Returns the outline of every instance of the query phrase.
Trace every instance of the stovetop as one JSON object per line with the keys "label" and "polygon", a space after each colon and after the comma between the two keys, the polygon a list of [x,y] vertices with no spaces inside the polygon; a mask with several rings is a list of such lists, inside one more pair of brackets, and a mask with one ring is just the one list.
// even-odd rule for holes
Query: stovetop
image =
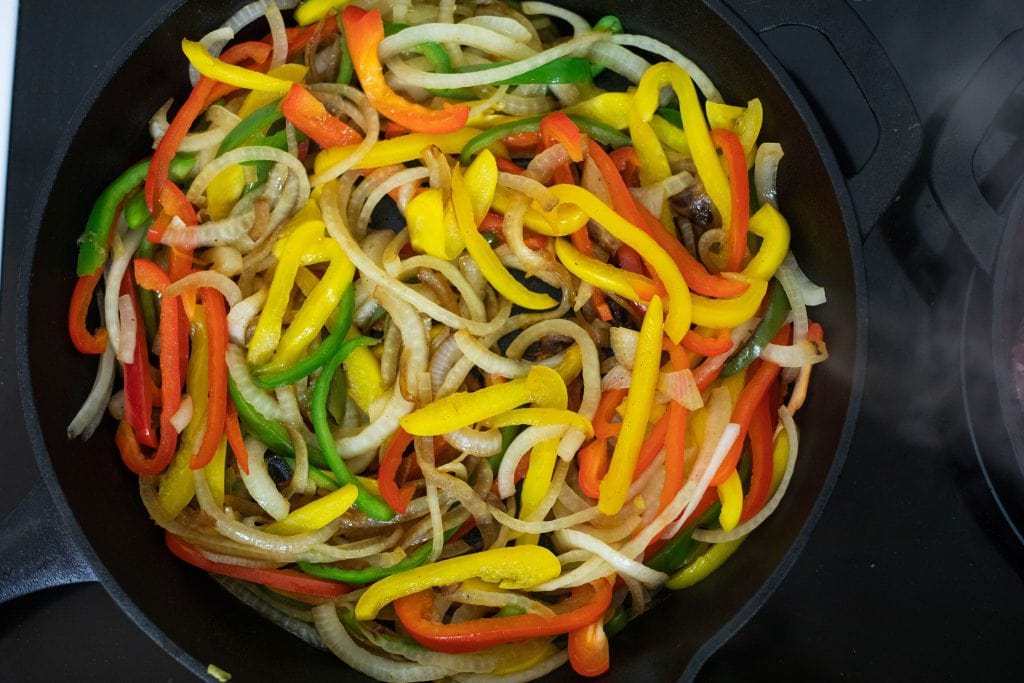
{"label": "stovetop", "polygon": [[[1020,662],[1019,634],[1024,632],[1024,553],[989,494],[973,453],[960,402],[956,343],[972,262],[928,192],[928,155],[949,108],[999,41],[1024,25],[1024,5],[1017,0],[982,0],[974,3],[928,0],[861,0],[850,3],[889,54],[920,116],[924,150],[918,167],[909,174],[892,207],[865,240],[870,326],[866,392],[853,443],[837,486],[802,554],[762,609],[706,663],[698,678],[707,681],[799,679],[1016,679]],[[11,510],[37,477],[22,425],[13,373],[13,294],[35,190],[63,127],[105,60],[161,4],[153,0],[124,0],[115,11],[90,4],[35,0],[21,3],[6,218],[0,335],[1,431],[7,445],[0,485],[0,519]],[[190,675],[136,628],[96,583],[47,590],[0,606],[0,657],[7,680],[121,679],[186,680]],[[792,33],[765,35],[828,124],[842,165],[853,169],[870,154],[874,121],[827,97],[836,83],[802,52]]]}

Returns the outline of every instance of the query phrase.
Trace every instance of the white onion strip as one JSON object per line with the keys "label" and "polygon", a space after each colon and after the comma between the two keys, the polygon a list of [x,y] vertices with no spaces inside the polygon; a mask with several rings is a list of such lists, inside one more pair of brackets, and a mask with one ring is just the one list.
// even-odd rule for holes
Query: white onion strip
{"label": "white onion strip", "polygon": [[305,205],[310,193],[310,184],[305,167],[296,157],[284,151],[269,146],[243,146],[230,151],[218,157],[203,168],[193,181],[186,196],[190,202],[199,206],[202,195],[211,181],[224,169],[235,164],[251,161],[270,160],[285,166],[298,183],[298,205]]}
{"label": "white onion strip", "polygon": [[67,428],[68,439],[73,439],[80,436],[85,440],[89,439],[102,420],[105,406],[109,402],[114,382],[115,370],[115,356],[113,348],[108,344],[100,358],[96,376],[91,390],[77,413]]}
{"label": "white onion strip", "polygon": [[254,500],[272,517],[276,520],[280,520],[289,514],[290,503],[283,497],[270,476],[265,459],[267,446],[253,437],[247,437],[244,442],[249,456],[249,473],[239,469],[239,473],[248,491]]}
{"label": "white onion strip", "polygon": [[720,93],[706,73],[691,60],[675,49],[661,41],[645,35],[621,34],[611,36],[611,41],[616,44],[635,47],[668,59],[688,73],[697,87],[708,100],[720,103],[724,101]]}
{"label": "white onion strip", "polygon": [[456,331],[454,338],[456,344],[465,357],[469,359],[478,367],[487,372],[507,378],[525,377],[530,372],[530,364],[523,361],[518,361],[496,353],[485,347],[466,329]]}
{"label": "white onion strip", "polygon": [[761,204],[769,204],[778,210],[777,191],[777,175],[780,162],[784,155],[783,149],[779,143],[766,142],[759,145],[755,156],[754,169],[754,179],[757,197]]}
{"label": "white onion strip", "polygon": [[184,394],[181,398],[178,410],[170,417],[170,422],[176,432],[181,433],[191,420],[193,415],[193,400],[190,394]]}
{"label": "white onion strip", "polygon": [[[535,51],[518,41],[488,28],[464,22],[459,24],[433,23],[410,27],[384,39],[380,44],[378,50],[380,60],[385,61],[426,42],[451,43],[477,48],[485,52],[505,59],[516,60],[525,60],[535,55]],[[486,79],[485,83],[490,83],[500,79],[491,78]]]}
{"label": "white onion strip", "polygon": [[794,368],[808,366],[822,362],[828,358],[827,348],[823,341],[816,341],[806,340],[797,344],[789,345],[768,344],[762,351],[761,358],[785,368]]}
{"label": "white onion strip", "polygon": [[120,340],[117,350],[117,360],[125,364],[133,363],[136,346],[138,322],[130,294],[123,294],[118,299],[118,311],[120,327]]}
{"label": "white onion strip", "polygon": [[113,238],[111,252],[111,261],[104,277],[105,281],[105,288],[103,292],[103,319],[107,332],[109,346],[116,350],[120,347],[120,334],[118,300],[122,281],[131,260],[146,234],[144,229],[128,231],[123,240],[120,234],[116,233]]}
{"label": "white onion strip", "polygon": [[567,529],[555,533],[558,540],[566,545],[591,552],[600,557],[617,570],[620,574],[634,578],[648,588],[653,588],[661,585],[667,580],[668,575],[662,572],[654,570],[624,555],[609,545],[581,531]]}
{"label": "white onion strip", "polygon": [[266,287],[262,287],[254,293],[237,304],[232,306],[227,315],[229,338],[232,344],[242,346],[246,344],[246,334],[249,324],[260,312],[266,299],[268,291]]}
{"label": "white onion strip", "polygon": [[174,282],[165,289],[162,295],[172,297],[181,295],[188,291],[201,288],[214,288],[222,294],[230,308],[241,302],[243,298],[241,290],[237,284],[229,277],[217,271],[209,270],[207,271],[199,271],[191,273]]}

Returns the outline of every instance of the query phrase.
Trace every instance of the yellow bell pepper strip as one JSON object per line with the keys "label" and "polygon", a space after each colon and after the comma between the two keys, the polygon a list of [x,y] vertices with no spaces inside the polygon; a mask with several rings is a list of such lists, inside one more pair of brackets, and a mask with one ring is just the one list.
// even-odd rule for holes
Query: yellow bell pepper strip
{"label": "yellow bell pepper strip", "polygon": [[[585,213],[571,205],[559,205],[549,212],[543,212],[535,202],[531,202],[524,216],[524,226],[536,233],[553,237],[562,237],[571,235],[586,225],[588,218]],[[512,207],[512,195],[510,191],[500,186],[494,192],[490,208],[496,212],[504,214]]]}
{"label": "yellow bell pepper strip", "polygon": [[[552,476],[557,458],[557,451],[559,442],[556,438],[538,443],[531,451],[528,470],[523,482],[520,498],[520,506],[519,516],[522,520],[532,513],[540,504],[550,487]],[[527,533],[517,539],[517,545],[536,545],[539,539],[539,534],[533,533]]]}
{"label": "yellow bell pepper strip", "polygon": [[724,531],[731,531],[739,522],[743,504],[743,494],[742,485],[738,471],[734,470],[728,479],[717,487],[717,494],[722,507],[719,516],[719,524]]}
{"label": "yellow bell pepper strip", "polygon": [[465,185],[470,197],[473,210],[474,221],[479,224],[487,213],[493,202],[498,184],[499,173],[495,156],[488,150],[483,150],[468,167],[464,174]]}
{"label": "yellow bell pepper strip", "polygon": [[625,503],[646,431],[655,397],[661,362],[663,326],[663,315],[661,297],[655,296],[650,302],[642,323],[635,355],[631,383],[626,397],[625,414],[607,473],[601,481],[598,508],[606,515],[616,515]]}
{"label": "yellow bell pepper strip", "polygon": [[436,436],[484,421],[527,403],[532,403],[542,407],[565,409],[567,402],[567,391],[564,383],[556,371],[548,367],[537,365],[532,368],[526,377],[515,379],[471,392],[457,392],[436,400],[401,418],[400,423],[405,431],[415,436]]}
{"label": "yellow bell pepper strip", "polygon": [[677,590],[693,586],[706,578],[723,564],[739,547],[748,536],[744,536],[736,540],[712,545],[706,552],[690,564],[673,574],[665,584],[669,589]]}
{"label": "yellow bell pepper strip", "polygon": [[737,135],[744,150],[748,169],[752,167],[756,148],[756,143],[763,121],[763,110],[760,100],[756,98],[747,103],[746,107],[739,107],[711,101],[705,102],[705,108],[709,124],[712,129],[719,128],[729,130]]}
{"label": "yellow bell pepper strip", "polygon": [[555,408],[519,408],[506,411],[487,419],[486,424],[491,427],[500,428],[515,425],[543,426],[552,425],[562,425],[583,430],[588,437],[593,435],[593,428],[589,419],[573,411]]}
{"label": "yellow bell pepper strip", "polygon": [[385,37],[380,10],[369,11],[353,6],[347,6],[342,13],[343,28],[355,71],[363,91],[375,109],[387,118],[413,132],[437,134],[448,133],[458,130],[466,124],[470,108],[465,105],[452,105],[445,103],[442,110],[433,110],[406,100],[392,90],[386,83],[378,53],[379,44]]}
{"label": "yellow bell pepper strip", "polygon": [[645,185],[660,181],[669,175],[668,163],[657,137],[649,124],[657,108],[661,89],[666,86],[671,86],[678,97],[681,116],[688,143],[696,168],[708,194],[719,211],[724,225],[729,225],[731,206],[731,196],[728,180],[715,150],[691,77],[680,67],[667,61],[650,67],[644,74],[635,93],[630,112],[630,131],[638,154],[641,160],[641,180]]}
{"label": "yellow bell pepper strip", "polygon": [[215,503],[219,507],[223,505],[225,490],[227,446],[226,437],[222,436],[209,463],[203,468],[203,472]]}
{"label": "yellow bell pepper strip", "polygon": [[563,359],[555,369],[566,385],[568,385],[579,375],[582,370],[582,352],[577,344],[575,344],[567,350]]}
{"label": "yellow bell pepper strip", "polygon": [[[403,626],[416,641],[434,651],[453,653],[474,652],[502,644],[558,635],[581,628],[602,618],[610,605],[612,596],[612,583],[604,578],[598,581],[574,587],[570,596],[552,607],[552,616],[526,613],[516,615],[487,617],[449,624],[438,623],[433,591],[422,591],[397,599],[394,604],[396,614]],[[519,551],[538,548],[538,546],[520,546],[509,550]]]}
{"label": "yellow bell pepper strip", "polygon": [[780,482],[785,471],[790,453],[789,440],[786,431],[781,431],[775,441],[773,451],[773,467],[771,481],[770,491],[773,492],[777,489]]}
{"label": "yellow bell pepper strip", "polygon": [[668,314],[665,323],[665,332],[674,343],[678,343],[686,333],[691,323],[691,295],[686,282],[672,258],[656,241],[640,228],[628,222],[594,195],[583,188],[571,185],[562,184],[553,186],[551,190],[560,202],[574,204],[614,236],[641,254],[651,266],[669,294]]}
{"label": "yellow bell pepper strip", "polygon": [[575,276],[599,289],[622,296],[632,301],[646,302],[660,290],[653,281],[645,276],[630,272],[584,254],[568,241],[560,238],[555,241],[556,254],[560,262]]}
{"label": "yellow bell pepper strip", "polygon": [[744,109],[743,107],[716,102],[710,100],[705,102],[705,111],[709,127],[712,129],[722,129],[732,131],[735,120],[743,113]]}
{"label": "yellow bell pepper strip", "polygon": [[373,404],[378,398],[386,393],[387,389],[384,385],[379,362],[377,358],[369,348],[361,347],[352,351],[343,367],[347,380],[347,393],[361,410],[368,414]]}
{"label": "yellow bell pepper strip", "polygon": [[477,577],[504,588],[516,590],[525,590],[555,578],[561,573],[561,566],[555,555],[545,548],[533,545],[492,549],[444,560],[384,578],[368,587],[356,604],[354,611],[356,618],[361,621],[373,620],[383,607],[396,600],[435,587],[459,582]]}
{"label": "yellow bell pepper strip", "polygon": [[531,291],[511,275],[480,233],[474,220],[471,202],[464,182],[461,167],[457,167],[453,173],[451,194],[454,213],[460,234],[468,252],[476,262],[482,274],[495,289],[514,304],[533,310],[541,310],[553,307],[558,303],[546,294]]}
{"label": "yellow bell pepper strip", "polygon": [[221,83],[245,89],[272,93],[278,96],[283,96],[292,87],[292,82],[281,78],[275,78],[266,74],[242,67],[227,63],[211,56],[207,50],[201,43],[184,39],[181,43],[182,50],[188,60],[201,74]]}
{"label": "yellow bell pepper strip", "polygon": [[[465,128],[455,132],[439,135],[433,135],[412,133],[376,142],[367,154],[352,167],[356,170],[363,170],[420,160],[423,150],[435,144],[445,154],[459,154],[467,143],[479,134],[480,130],[473,128]],[[315,159],[314,170],[318,174],[343,161],[354,153],[358,145],[343,146],[321,151]]]}
{"label": "yellow bell pepper strip", "polygon": [[362,136],[353,128],[328,112],[325,106],[308,90],[300,84],[294,83],[281,103],[281,110],[287,120],[317,143],[322,148],[357,144],[362,141]]}
{"label": "yellow bell pepper strip", "polygon": [[691,155],[685,133],[682,129],[673,124],[673,122],[660,116],[656,116],[651,119],[650,126],[662,144],[684,155],[690,156]]}
{"label": "yellow bell pepper strip", "polygon": [[629,112],[632,104],[633,94],[620,92],[607,92],[595,96],[564,109],[567,114],[588,117],[605,125],[618,130],[629,128]]}
{"label": "yellow bell pepper strip", "polygon": [[[273,93],[258,91],[251,91],[246,97],[238,111],[237,115],[244,120],[268,105],[279,101],[279,96]],[[294,63],[288,63],[267,71],[267,76],[289,81],[293,83],[302,83],[308,70],[306,66]],[[272,120],[278,120],[283,116],[279,107],[273,107],[277,115]],[[222,154],[232,148],[224,149],[223,143],[217,154]],[[268,126],[260,126],[259,129],[265,132]],[[233,130],[225,139],[226,143],[234,132]],[[265,116],[268,120],[271,116],[268,111]],[[254,126],[259,120],[258,119],[253,122]]]}
{"label": "yellow bell pepper strip", "polygon": [[295,226],[292,231],[278,241],[274,250],[279,259],[263,310],[260,316],[248,347],[247,358],[250,365],[263,365],[269,361],[281,337],[281,327],[284,315],[287,309],[301,257],[323,234],[324,228],[322,221],[310,220]]}
{"label": "yellow bell pepper strip", "polygon": [[212,220],[221,220],[227,217],[235,204],[242,195],[246,185],[244,169],[240,164],[234,164],[220,172],[209,184],[206,191],[207,201],[207,212]]}
{"label": "yellow bell pepper strip", "polygon": [[341,516],[353,506],[358,494],[357,486],[349,484],[290,512],[286,517],[262,528],[265,532],[282,535],[294,535],[314,531],[322,528],[332,521]]}
{"label": "yellow bell pepper strip", "polygon": [[749,288],[742,294],[732,299],[712,299],[697,295],[692,295],[692,319],[695,324],[718,329],[735,327],[754,316],[758,310],[766,292],[768,284],[765,280],[751,279]]}
{"label": "yellow bell pepper strip", "polygon": [[437,188],[429,188],[417,195],[407,204],[405,216],[408,228],[411,246],[415,250],[448,261],[455,259],[466,249],[452,212],[446,208],[442,191]]}
{"label": "yellow bell pepper strip", "polygon": [[203,308],[197,308],[191,321],[191,349],[186,376],[186,390],[193,399],[193,415],[181,434],[178,448],[166,471],[161,475],[157,492],[158,499],[166,512],[175,517],[194,497],[194,478],[189,463],[192,455],[198,447],[206,417],[209,386],[209,378],[206,368],[209,357],[209,341],[206,332],[206,316]]}
{"label": "yellow bell pepper strip", "polygon": [[348,4],[349,0],[305,0],[300,6],[295,9],[294,16],[296,23],[301,26],[307,26],[315,23],[326,17],[330,12],[338,10],[344,7]]}
{"label": "yellow bell pepper strip", "polygon": [[749,231],[763,239],[757,252],[751,259],[743,270],[743,275],[752,279],[768,280],[773,277],[789,250],[791,232],[788,223],[777,209],[769,204],[765,204],[749,218]]}
{"label": "yellow bell pepper strip", "polygon": [[353,264],[333,239],[322,239],[319,246],[329,254],[329,265],[323,276],[303,304],[282,336],[272,363],[262,368],[261,372],[272,373],[282,371],[297,362],[311,342],[318,336],[331,314],[337,307],[344,292],[352,282],[355,271]]}

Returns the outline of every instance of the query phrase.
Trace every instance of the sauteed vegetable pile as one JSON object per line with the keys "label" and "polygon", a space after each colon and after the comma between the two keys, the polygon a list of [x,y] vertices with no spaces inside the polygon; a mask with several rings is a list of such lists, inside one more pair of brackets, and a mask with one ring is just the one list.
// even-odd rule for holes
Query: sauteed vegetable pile
{"label": "sauteed vegetable pile", "polygon": [[821,328],[807,314],[826,294],[804,276],[790,251],[790,229],[779,207],[775,180],[782,149],[758,138],[764,114],[758,100],[728,105],[702,70],[667,44],[625,31],[614,15],[595,23],[545,2],[261,1],[247,5],[199,41],[182,40],[194,87],[182,102],[169,102],[151,117],[153,153],[118,176],[96,201],[82,235],[67,327],[78,351],[100,357],[96,383],[67,434],[88,439],[107,413],[117,420],[116,446],[123,464],[138,475],[142,500],[177,558],[213,574],[229,591],[311,643],[328,648],[354,669],[382,680],[531,680],[568,662],[583,676],[598,676],[610,668],[609,637],[647,607],[655,590],[692,586],[720,566],[777,507],[797,466],[798,432],[793,417],[805,400],[813,365],[828,358]]}

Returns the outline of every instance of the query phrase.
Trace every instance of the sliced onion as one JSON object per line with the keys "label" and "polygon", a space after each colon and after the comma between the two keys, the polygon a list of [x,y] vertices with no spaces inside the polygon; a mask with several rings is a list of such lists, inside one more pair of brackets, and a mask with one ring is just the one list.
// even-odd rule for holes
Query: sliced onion
{"label": "sliced onion", "polygon": [[104,276],[105,286],[102,297],[103,305],[103,321],[107,331],[109,345],[116,350],[120,348],[120,333],[118,300],[122,280],[132,258],[145,235],[145,230],[128,231],[123,240],[117,232],[113,237],[111,261]]}
{"label": "sliced onion", "polygon": [[81,436],[83,440],[88,440],[102,420],[105,407],[110,399],[115,376],[115,354],[113,348],[108,344],[99,361],[96,377],[89,393],[79,410],[67,428],[67,433],[69,440]]}
{"label": "sliced onion", "polygon": [[[506,60],[525,60],[535,56],[535,51],[517,40],[490,29],[470,23],[463,22],[459,24],[435,23],[412,26],[384,39],[378,48],[380,59],[385,62],[389,59],[418,46],[425,42],[454,43],[459,45],[473,47]],[[479,85],[495,82],[504,79],[492,77]],[[517,22],[513,22],[518,29],[522,28]],[[407,81],[399,72],[398,76]]]}
{"label": "sliced onion", "polygon": [[181,433],[191,420],[193,415],[193,400],[190,394],[184,394],[181,398],[178,410],[170,417],[170,423],[175,428],[176,432]]}
{"label": "sliced onion", "polygon": [[708,465],[705,469],[689,502],[677,521],[667,529],[662,536],[668,538],[675,535],[694,510],[710,484],[711,479],[739,436],[740,426],[734,423],[729,423],[723,431],[708,461]]}
{"label": "sliced onion", "polygon": [[240,275],[243,265],[243,260],[241,255],[237,248],[230,246],[217,246],[208,249],[203,252],[201,257],[203,262],[210,264],[211,268],[215,271],[229,277]]}
{"label": "sliced onion", "polygon": [[650,62],[622,46],[611,42],[597,42],[591,48],[589,54],[591,61],[612,71],[626,78],[630,83],[637,84],[641,79],[645,71],[652,66]]}
{"label": "sliced onion", "polygon": [[368,196],[360,211],[356,225],[359,232],[365,234],[373,212],[381,201],[392,191],[403,186],[416,183],[429,175],[429,170],[423,167],[415,167],[402,170],[392,174],[378,184]]}
{"label": "sliced onion", "polygon": [[543,521],[526,521],[518,519],[494,507],[490,508],[492,514],[499,523],[515,531],[533,534],[540,534],[565,529],[585,523],[600,517],[602,513],[595,505],[581,511],[567,515],[560,515],[556,519]]}
{"label": "sliced onion", "polygon": [[692,61],[684,55],[662,41],[643,35],[619,34],[610,36],[613,43],[620,45],[628,45],[661,56],[674,63],[688,73],[696,86],[708,100],[720,103],[724,101],[720,93],[706,73]]}
{"label": "sliced onion", "polygon": [[500,452],[502,439],[500,431],[493,429],[481,431],[468,427],[450,432],[443,435],[444,440],[458,451],[478,457],[490,457]]}
{"label": "sliced onion", "polygon": [[332,602],[311,608],[311,612],[320,637],[326,646],[340,659],[353,669],[377,680],[392,683],[409,683],[421,681],[431,681],[449,676],[452,672],[448,668],[405,662],[399,662],[372,653],[358,646],[342,625],[338,617],[336,605]]}
{"label": "sliced onion", "polygon": [[189,249],[195,249],[201,247],[236,244],[246,250],[252,243],[247,234],[253,225],[254,213],[249,213],[238,216],[231,216],[219,221],[209,221],[197,226],[188,226],[177,216],[173,217],[161,238],[161,244]]}
{"label": "sliced onion", "polygon": [[465,308],[470,318],[484,322],[486,318],[486,310],[482,298],[474,287],[455,264],[427,254],[422,254],[403,260],[396,276],[400,279],[405,275],[420,268],[426,268],[437,271],[448,280],[450,284],[457,289],[461,297],[461,303]]}
{"label": "sliced onion", "polygon": [[620,327],[612,327],[609,332],[609,338],[611,347],[614,355],[619,364],[629,370],[632,370],[639,338],[639,332],[630,328]]}
{"label": "sliced onion", "polygon": [[173,99],[168,99],[151,117],[149,123],[149,129],[150,135],[153,140],[153,147],[155,148],[166,132],[169,125],[167,115],[173,102]]}
{"label": "sliced onion", "polygon": [[271,569],[280,567],[283,563],[270,560],[260,560],[219,553],[210,551],[197,546],[196,550],[209,561],[241,567]]}
{"label": "sliced onion", "polygon": [[364,133],[364,138],[350,155],[333,166],[318,173],[310,178],[310,183],[314,186],[319,186],[337,178],[351,169],[364,158],[378,141],[380,134],[380,118],[376,110],[365,95],[360,90],[347,86],[335,86],[347,97],[357,103],[367,123]]}
{"label": "sliced onion", "polygon": [[246,332],[250,323],[260,312],[267,296],[267,287],[262,287],[254,293],[237,304],[232,306],[227,316],[229,339],[233,345],[243,346],[247,343]]}
{"label": "sliced onion", "polygon": [[253,437],[248,437],[245,441],[246,449],[249,455],[249,472],[239,471],[240,476],[253,499],[272,517],[276,520],[281,520],[289,514],[290,504],[281,494],[269,473],[265,458],[267,446]]}
{"label": "sliced onion", "polygon": [[696,540],[712,543],[720,543],[734,541],[748,534],[761,525],[777,508],[789,487],[795,467],[799,443],[799,434],[791,414],[785,406],[781,406],[779,410],[780,419],[785,429],[789,442],[789,454],[783,475],[775,492],[762,509],[751,518],[729,531],[696,529],[693,536]]}
{"label": "sliced onion", "polygon": [[631,386],[632,374],[630,370],[623,366],[616,364],[603,377],[601,383],[602,390],[615,389],[627,389]]}
{"label": "sliced onion", "polygon": [[587,33],[591,30],[591,26],[583,17],[571,11],[546,2],[528,1],[521,4],[522,12],[528,15],[542,14],[558,18],[566,22],[572,27],[574,35],[579,35]]}
{"label": "sliced onion", "polygon": [[120,325],[120,340],[117,351],[117,360],[125,364],[131,364],[134,358],[137,336],[137,319],[130,294],[123,294],[118,299],[118,310]]}
{"label": "sliced onion", "polygon": [[521,460],[533,447],[544,441],[561,438],[566,430],[566,425],[547,425],[545,426],[532,426],[525,429],[510,443],[500,464],[497,479],[499,494],[501,498],[509,498],[515,494],[514,474]]}
{"label": "sliced onion", "polygon": [[272,41],[273,50],[270,65],[270,69],[276,68],[282,65],[286,62],[288,54],[288,41],[286,33],[284,20],[279,7],[274,2],[268,3],[265,14],[270,30]]}
{"label": "sliced onion", "polygon": [[[399,59],[392,57],[386,60],[386,64],[391,71],[403,81],[423,88],[455,88],[485,85],[515,77],[546,64],[561,57],[584,52],[592,45],[608,38],[606,33],[588,33],[555,46],[544,51],[504,66],[477,72],[449,74],[426,72],[414,68]],[[385,41],[412,33],[418,26],[403,31],[385,40],[381,45],[383,51]],[[411,40],[411,36],[406,36],[406,40]]]}
{"label": "sliced onion", "polygon": [[458,674],[451,676],[459,683],[526,683],[540,678],[562,666],[569,659],[568,650],[559,650],[558,652],[528,668],[505,674]]}
{"label": "sliced onion", "polygon": [[511,17],[492,15],[475,15],[459,22],[460,26],[472,25],[496,32],[516,42],[526,44],[532,39],[533,34],[517,20]]}
{"label": "sliced onion", "polygon": [[767,344],[762,352],[761,358],[785,368],[794,368],[811,365],[822,362],[828,358],[828,354],[825,342],[806,340],[797,344],[787,345]]}
{"label": "sliced onion", "polygon": [[341,457],[347,459],[362,455],[377,448],[397,430],[401,418],[413,410],[415,404],[405,399],[397,382],[391,396],[384,408],[376,418],[355,434],[344,436],[336,440],[336,444]]}
{"label": "sliced onion", "polygon": [[215,289],[223,295],[229,306],[233,307],[241,302],[243,298],[240,288],[232,279],[222,273],[212,270],[200,271],[191,273],[174,282],[164,290],[163,295],[173,297],[195,289],[204,288],[210,288]]}
{"label": "sliced onion", "polygon": [[198,204],[209,183],[224,169],[235,164],[253,161],[269,160],[280,164],[287,168],[298,182],[298,204],[305,205],[310,193],[310,184],[304,165],[294,156],[276,148],[265,146],[243,146],[227,152],[205,166],[194,179],[187,193],[188,200],[194,204]]}
{"label": "sliced onion", "polygon": [[[810,280],[802,270],[796,260],[792,252],[788,252],[780,268],[780,272],[784,269],[789,271],[793,279],[803,298],[805,305],[813,307],[825,303],[827,299],[825,290]],[[787,277],[788,273],[783,273],[783,277]]]}
{"label": "sliced onion", "polygon": [[754,179],[757,196],[761,204],[769,204],[778,210],[777,195],[777,178],[778,166],[784,154],[781,144],[772,142],[767,142],[759,145],[755,156],[754,169]]}
{"label": "sliced onion", "polygon": [[697,386],[691,370],[684,369],[679,371],[665,372],[661,373],[659,380],[658,393],[668,401],[674,401],[682,405],[689,410],[697,410],[703,407],[704,403],[700,390]]}
{"label": "sliced onion", "polygon": [[242,349],[234,344],[229,344],[225,358],[229,373],[239,392],[247,402],[259,413],[268,419],[278,421],[282,420],[284,416],[280,406],[276,400],[265,391],[256,386],[250,372]]}
{"label": "sliced onion", "polygon": [[526,377],[530,370],[530,364],[522,361],[518,361],[495,353],[481,344],[468,330],[457,330],[454,336],[454,340],[460,351],[478,367],[489,373],[508,378]]}
{"label": "sliced onion", "polygon": [[555,533],[556,537],[562,543],[569,546],[589,551],[602,558],[622,575],[632,577],[647,587],[652,588],[659,586],[667,580],[668,575],[650,568],[622,554],[607,544],[581,531],[567,529]]}
{"label": "sliced onion", "polygon": [[551,211],[558,203],[558,199],[551,190],[540,182],[524,174],[500,172],[498,181],[500,186],[509,190],[520,192],[538,202],[542,210]]}

